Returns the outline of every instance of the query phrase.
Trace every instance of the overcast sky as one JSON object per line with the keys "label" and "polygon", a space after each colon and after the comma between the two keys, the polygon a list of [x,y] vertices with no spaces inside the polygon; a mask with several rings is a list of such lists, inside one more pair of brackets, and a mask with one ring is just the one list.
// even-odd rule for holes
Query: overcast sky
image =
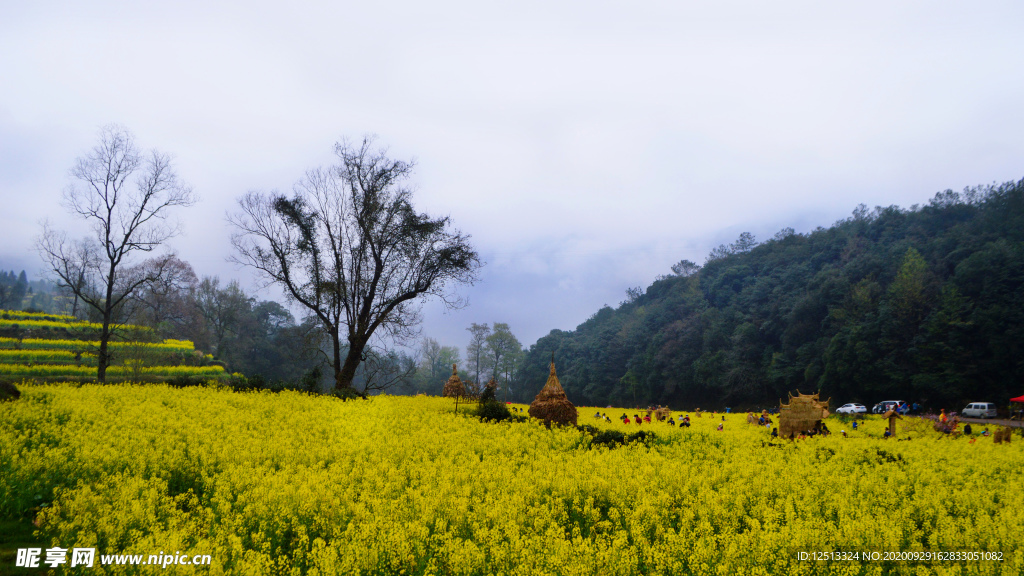
{"label": "overcast sky", "polygon": [[174,154],[178,175],[193,185],[202,201],[181,213],[187,227],[170,245],[202,275],[219,275],[255,287],[253,274],[225,262],[231,250],[224,215],[246,190],[290,190],[306,169],[331,162],[335,141],[375,133],[395,158],[417,160],[415,206],[434,215],[447,215],[474,240],[486,263],[479,284],[462,290],[470,306],[452,314],[427,304],[423,332],[463,348],[470,322],[507,322],[527,346],[554,328],[572,329],[604,304],[617,305],[629,286],[646,286],[681,258],[702,262],[711,248],[750,230],[762,241],[787,225],[802,233],[846,217],[858,205],[923,204],[937,191],[1024,178],[1024,4],[1017,2],[725,2],[257,2],[107,2],[0,2],[0,266],[40,275],[41,262],[31,249],[43,217],[79,235],[86,230],[58,206],[72,163],[96,143],[98,128],[113,121],[132,129],[140,145]]}

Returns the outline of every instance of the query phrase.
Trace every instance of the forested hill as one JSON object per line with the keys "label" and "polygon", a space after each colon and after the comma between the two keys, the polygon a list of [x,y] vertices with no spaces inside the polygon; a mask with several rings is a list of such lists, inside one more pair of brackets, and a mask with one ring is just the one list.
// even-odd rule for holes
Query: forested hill
{"label": "forested hill", "polygon": [[617,308],[604,307],[572,332],[554,330],[529,349],[519,381],[543,384],[553,350],[560,380],[571,400],[578,405],[645,405],[657,403],[676,407],[766,405],[786,397],[787,391],[820,392],[836,401],[869,404],[891,398],[959,409],[965,401],[991,401],[1003,405],[1009,397],[1024,394],[1024,182],[937,194],[927,206],[904,209],[895,206],[868,211],[863,205],[848,219],[804,235],[785,230],[759,245],[746,233],[735,244],[714,249],[702,268],[685,261],[674,267],[675,275],[658,279],[645,292],[635,291]]}

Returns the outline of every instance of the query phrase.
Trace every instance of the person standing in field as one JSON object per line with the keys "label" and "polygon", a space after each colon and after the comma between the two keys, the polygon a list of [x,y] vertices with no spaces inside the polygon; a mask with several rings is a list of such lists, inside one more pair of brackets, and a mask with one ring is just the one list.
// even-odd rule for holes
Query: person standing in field
{"label": "person standing in field", "polygon": [[945,424],[947,421],[947,417],[946,413],[944,409],[941,409],[939,419],[940,423]]}

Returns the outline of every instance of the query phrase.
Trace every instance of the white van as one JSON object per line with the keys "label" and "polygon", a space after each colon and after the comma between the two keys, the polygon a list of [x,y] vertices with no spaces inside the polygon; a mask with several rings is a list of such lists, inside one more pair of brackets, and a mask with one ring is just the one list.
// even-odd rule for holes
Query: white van
{"label": "white van", "polygon": [[987,418],[996,418],[997,413],[995,404],[982,402],[980,403],[970,403],[961,413],[964,417]]}

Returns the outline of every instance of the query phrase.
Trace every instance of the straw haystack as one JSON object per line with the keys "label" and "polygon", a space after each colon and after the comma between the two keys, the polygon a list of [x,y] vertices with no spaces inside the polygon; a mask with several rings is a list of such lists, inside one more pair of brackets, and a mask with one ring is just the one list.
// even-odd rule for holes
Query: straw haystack
{"label": "straw haystack", "polygon": [[1010,443],[1011,439],[1012,429],[1005,427],[994,432],[993,437],[995,443],[1004,443],[1002,442]]}
{"label": "straw haystack", "polygon": [[464,385],[457,373],[457,367],[454,363],[452,375],[445,384],[443,390],[443,397],[454,397],[458,398],[466,395],[466,390]]}
{"label": "straw haystack", "polygon": [[805,431],[818,428],[822,420],[828,416],[828,400],[823,402],[819,400],[818,394],[804,395],[799,393],[796,397],[789,395],[789,405],[780,404],[779,423],[779,435],[785,439],[799,434]]}
{"label": "straw haystack", "polygon": [[575,407],[568,399],[557,377],[554,363],[552,358],[549,376],[546,383],[530,405],[528,412],[531,417],[544,420],[545,424],[556,423],[577,425],[577,411]]}

